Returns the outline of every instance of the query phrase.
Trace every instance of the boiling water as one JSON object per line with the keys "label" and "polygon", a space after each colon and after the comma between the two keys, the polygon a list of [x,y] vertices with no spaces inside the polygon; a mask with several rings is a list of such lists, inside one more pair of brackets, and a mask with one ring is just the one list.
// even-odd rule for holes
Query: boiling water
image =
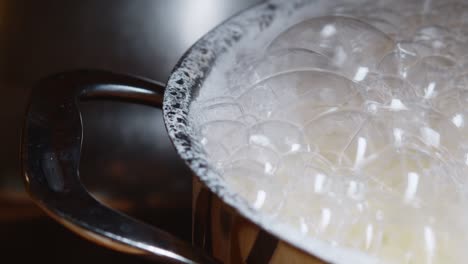
{"label": "boiling water", "polygon": [[[305,237],[319,238],[332,246],[354,249],[377,258],[383,263],[464,263],[468,257],[468,180],[468,31],[468,5],[453,1],[372,1],[362,4],[341,3],[326,10],[326,16],[315,16],[277,32],[258,49],[235,55],[235,61],[221,74],[207,83],[213,92],[203,95],[203,90],[192,106],[201,141],[212,162],[220,172],[229,187],[246,199],[253,208],[295,229]],[[220,75],[227,82],[221,87],[217,82]]]}

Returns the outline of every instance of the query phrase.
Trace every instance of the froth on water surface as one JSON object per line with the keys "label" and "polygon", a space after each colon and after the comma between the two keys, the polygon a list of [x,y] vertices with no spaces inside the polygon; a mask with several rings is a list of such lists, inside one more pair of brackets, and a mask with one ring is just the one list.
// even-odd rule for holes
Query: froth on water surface
{"label": "froth on water surface", "polygon": [[229,59],[220,61],[192,105],[191,114],[206,152],[228,186],[243,197],[252,208],[297,231],[300,236],[318,239],[330,246],[357,250],[384,263],[465,263],[468,255],[465,248],[468,243],[468,128],[468,6],[460,1],[422,1],[348,1],[332,4],[318,15],[301,14],[300,19],[277,26],[265,37],[253,36],[236,52],[226,55]]}

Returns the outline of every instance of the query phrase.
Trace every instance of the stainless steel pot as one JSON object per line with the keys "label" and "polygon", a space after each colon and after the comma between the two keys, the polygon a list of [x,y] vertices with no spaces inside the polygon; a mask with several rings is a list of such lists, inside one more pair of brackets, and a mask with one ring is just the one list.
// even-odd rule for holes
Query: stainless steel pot
{"label": "stainless steel pot", "polygon": [[[269,28],[275,19],[290,15],[299,9],[312,6],[321,1],[269,1],[236,15],[202,38],[181,58],[170,77],[165,89],[163,84],[146,79],[99,71],[85,70],[57,74],[43,80],[34,88],[26,118],[21,149],[23,172],[28,191],[37,204],[52,217],[71,230],[90,240],[113,249],[167,262],[186,263],[323,263],[315,255],[328,259],[323,254],[298,243],[296,238],[283,235],[279,227],[268,226],[264,219],[240,197],[226,188],[222,179],[210,165],[189,121],[189,106],[197,91],[203,87],[204,81],[219,57],[229,50],[235,48],[246,34],[260,34]],[[177,151],[194,173],[193,196],[193,245],[177,239],[169,234],[105,207],[92,197],[81,184],[78,169],[82,137],[81,116],[77,105],[78,101],[94,99],[124,100],[162,107],[166,128]]]}

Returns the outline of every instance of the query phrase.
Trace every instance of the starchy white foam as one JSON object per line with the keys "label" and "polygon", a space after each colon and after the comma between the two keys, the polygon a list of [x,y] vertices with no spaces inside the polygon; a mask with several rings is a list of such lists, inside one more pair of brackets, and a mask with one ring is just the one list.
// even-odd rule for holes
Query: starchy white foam
{"label": "starchy white foam", "polygon": [[304,247],[344,253],[334,260],[345,261],[347,254],[367,258],[368,263],[463,263],[468,257],[465,247],[468,243],[468,166],[468,77],[468,6],[460,1],[403,1],[370,1],[357,5],[355,1],[340,2],[309,9],[283,20],[278,20],[264,35],[248,37],[236,51],[225,56],[212,71],[192,106],[192,119],[199,129],[202,144],[230,188],[246,199],[252,207],[271,220],[271,226],[283,226],[286,232],[302,237]]}

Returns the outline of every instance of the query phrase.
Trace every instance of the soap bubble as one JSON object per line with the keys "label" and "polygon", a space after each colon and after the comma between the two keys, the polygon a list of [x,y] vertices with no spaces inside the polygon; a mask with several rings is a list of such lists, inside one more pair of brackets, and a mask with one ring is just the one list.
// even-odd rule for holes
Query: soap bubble
{"label": "soap bubble", "polygon": [[355,83],[342,76],[330,72],[311,70],[303,70],[283,73],[273,76],[257,84],[250,88],[243,94],[238,99],[246,113],[254,115],[264,120],[276,115],[277,109],[282,109],[294,106],[297,102],[306,98],[311,98],[309,107],[333,106],[337,104],[352,104],[360,99],[358,95],[359,86]]}
{"label": "soap bubble", "polygon": [[331,162],[341,164],[351,165],[351,161],[346,159],[343,153],[353,140],[356,135],[360,130],[368,118],[366,114],[362,112],[354,110],[343,110],[326,114],[312,121],[305,126],[305,133],[309,143],[316,146],[320,154],[328,158]]}
{"label": "soap bubble", "polygon": [[276,178],[279,179],[286,188],[296,195],[300,195],[302,190],[304,195],[309,192],[314,192],[318,194],[322,194],[327,192],[331,186],[332,174],[331,169],[333,165],[317,153],[309,152],[295,152],[285,155],[282,159],[278,170],[276,174]]}
{"label": "soap bubble", "polygon": [[336,71],[337,69],[328,58],[318,53],[305,49],[294,48],[296,49],[287,49],[279,50],[269,53],[256,64],[252,73],[252,79],[251,83],[255,83],[281,73],[288,72],[318,69],[332,71]]}
{"label": "soap bubble", "polygon": [[434,101],[434,105],[435,109],[444,115],[445,119],[449,122],[458,130],[460,137],[456,143],[453,144],[461,145],[462,149],[461,149],[463,157],[458,158],[466,162],[466,154],[468,150],[465,146],[468,146],[468,90],[456,90],[446,94],[444,96],[440,96]]}
{"label": "soap bubble", "polygon": [[[370,178],[371,182],[369,188],[389,193],[395,198],[392,199],[398,199],[404,204],[416,207],[431,206],[431,203],[438,203],[437,199],[437,194],[442,195],[441,191],[444,191],[444,195],[448,195],[451,192],[457,193],[458,180],[459,175],[440,158],[435,156],[430,152],[421,147],[416,148],[410,146],[397,149],[390,148],[380,154],[380,158],[375,159],[368,163],[362,169],[366,176]],[[445,190],[440,186],[446,186],[450,190]]]}
{"label": "soap bubble", "polygon": [[351,169],[358,170],[370,160],[380,158],[379,153],[385,150],[391,141],[392,137],[391,130],[386,125],[381,122],[375,122],[372,118],[368,118],[354,133],[351,139],[344,148],[342,155],[346,156],[346,160],[351,161],[352,165]]}
{"label": "soap bubble", "polygon": [[242,116],[243,116],[243,111],[241,106],[237,103],[219,103],[204,107],[199,110],[200,114],[201,122],[208,122],[218,120],[235,120]]}
{"label": "soap bubble", "polygon": [[431,55],[449,55],[453,56],[452,50],[457,53],[459,49],[457,41],[452,37],[453,33],[448,28],[441,26],[436,26],[432,25],[423,27],[417,30],[413,39],[414,42],[425,46],[430,49]]}
{"label": "soap bubble", "polygon": [[384,19],[376,17],[363,17],[362,20],[369,24],[393,38],[397,37],[398,32],[398,28],[393,24]]}
{"label": "soap bubble", "polygon": [[272,117],[283,120],[294,122],[299,125],[303,125],[319,115],[333,110],[338,106],[357,108],[363,104],[363,99],[360,93],[363,88],[357,84],[342,76],[330,72],[312,71],[300,71],[302,72],[290,73],[279,78],[284,79],[286,83],[290,80],[295,80],[295,82],[291,81],[289,86],[285,90],[278,86],[277,93],[285,102],[280,108],[273,112]]}
{"label": "soap bubble", "polygon": [[359,81],[363,79],[366,73],[376,68],[377,65],[381,58],[393,48],[394,44],[393,40],[388,36],[374,27],[359,20],[347,17],[330,16],[326,17],[314,18],[300,23],[292,27],[278,36],[270,45],[268,50],[272,51],[287,48],[300,48],[309,50],[323,55],[329,58],[332,62],[334,66],[338,67],[343,74],[354,80]]}
{"label": "soap bubble", "polygon": [[280,160],[279,155],[273,150],[269,148],[261,146],[253,145],[245,145],[232,154],[231,159],[231,163],[226,167],[232,166],[236,166],[251,167],[252,171],[256,169],[260,172],[270,175],[274,174],[279,164]]}
{"label": "soap bubble", "polygon": [[274,214],[282,205],[286,194],[285,193],[280,186],[273,184],[267,180],[267,176],[262,176],[263,174],[257,170],[254,165],[238,164],[236,165],[231,165],[225,168],[223,175],[229,187],[236,191],[238,193],[256,210],[260,210],[266,213]]}
{"label": "soap bubble", "polygon": [[399,48],[392,52],[386,55],[378,65],[378,71],[384,74],[389,75],[394,75],[405,79],[408,75],[408,71],[411,66],[417,62],[418,56],[416,52],[411,50],[408,50],[406,46],[401,45],[397,45]]}
{"label": "soap bubble", "polygon": [[421,59],[408,70],[408,79],[415,88],[418,95],[425,99],[431,99],[443,93],[448,90],[453,88],[453,81],[457,68],[456,62],[447,57],[441,56],[429,56]]}
{"label": "soap bubble", "polygon": [[238,100],[244,110],[244,113],[253,116],[259,120],[264,120],[270,117],[275,109],[280,105],[279,98],[275,95],[268,82],[267,81],[255,85],[251,87],[245,92],[239,96]]}
{"label": "soap bubble", "polygon": [[371,101],[377,102],[388,108],[405,108],[405,104],[409,102],[413,102],[417,100],[417,95],[413,86],[409,82],[404,79],[391,75],[387,75],[377,74],[371,77],[373,78],[368,78],[364,84],[367,88],[365,94],[363,97]]}
{"label": "soap bubble", "polygon": [[218,121],[214,121],[203,124],[200,128],[201,142],[204,147],[210,156],[210,158],[217,162],[225,161],[231,153],[241,146],[247,143],[247,128],[243,123],[236,121],[220,120]]}
{"label": "soap bubble", "polygon": [[417,30],[422,27],[429,26],[434,24],[434,16],[431,14],[414,14],[413,12],[413,14],[405,16],[403,23],[401,23],[399,35],[402,36],[399,38],[408,40],[412,38]]}
{"label": "soap bubble", "polygon": [[258,145],[272,148],[282,154],[300,151],[310,151],[310,148],[300,127],[298,127],[290,123],[282,121],[264,121],[266,122],[259,123],[253,126],[249,129],[249,144]]}

